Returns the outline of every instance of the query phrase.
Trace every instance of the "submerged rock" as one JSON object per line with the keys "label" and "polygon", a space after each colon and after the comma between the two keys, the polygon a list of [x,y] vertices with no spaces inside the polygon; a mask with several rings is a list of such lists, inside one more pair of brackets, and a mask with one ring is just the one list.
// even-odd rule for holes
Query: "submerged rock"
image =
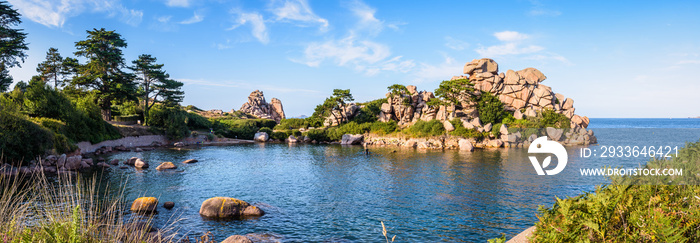
{"label": "submerged rock", "polygon": [[170,162],[162,162],[158,167],[157,165],[156,170],[160,171],[164,170],[173,169],[177,169],[177,167],[174,163]]}
{"label": "submerged rock", "polygon": [[189,159],[184,161],[181,163],[187,164],[191,163],[195,163],[199,161],[196,159]]}

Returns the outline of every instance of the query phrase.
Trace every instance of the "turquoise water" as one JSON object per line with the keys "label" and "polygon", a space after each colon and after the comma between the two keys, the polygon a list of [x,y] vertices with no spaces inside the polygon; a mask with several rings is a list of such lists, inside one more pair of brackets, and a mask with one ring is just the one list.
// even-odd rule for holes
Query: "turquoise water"
{"label": "turquoise water", "polygon": [[[361,146],[264,144],[252,144],[223,147],[206,147],[183,150],[164,149],[137,153],[120,153],[110,157],[124,160],[135,155],[150,162],[152,167],[146,170],[110,168],[103,176],[104,181],[112,185],[121,185],[127,180],[125,191],[128,201],[144,195],[159,197],[161,202],[174,201],[176,206],[173,210],[160,209],[155,218],[156,225],[164,225],[173,218],[183,218],[178,224],[181,233],[196,236],[210,230],[220,241],[231,234],[262,233],[273,234],[288,242],[375,242],[383,240],[380,221],[385,223],[390,235],[397,235],[397,242],[483,242],[504,233],[511,237],[534,223],[537,205],[551,206],[555,197],[575,196],[605,182],[604,178],[580,177],[578,169],[612,164],[623,166],[640,164],[649,159],[630,158],[610,160],[579,157],[580,147],[568,148],[570,160],[564,172],[555,176],[537,176],[527,156],[527,149],[478,150],[472,153],[453,151],[427,151],[393,148],[373,148],[370,155],[365,155]],[[681,146],[688,141],[697,141],[700,137],[700,119],[609,119],[591,119],[591,126],[598,138],[599,145],[588,146],[593,149],[602,145],[645,145],[652,143]],[[228,196],[245,200],[262,208],[267,214],[257,219],[222,221],[205,220],[197,214],[203,200],[215,196]],[[179,165],[178,171],[160,172],[153,169],[160,161],[172,161]],[[187,165],[178,162],[193,158],[201,162]]]}

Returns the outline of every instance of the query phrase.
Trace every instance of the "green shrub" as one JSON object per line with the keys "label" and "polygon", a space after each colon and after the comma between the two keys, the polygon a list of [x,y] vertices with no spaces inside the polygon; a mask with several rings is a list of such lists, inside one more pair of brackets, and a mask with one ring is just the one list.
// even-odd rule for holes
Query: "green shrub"
{"label": "green shrub", "polygon": [[270,136],[272,139],[279,140],[283,141],[288,138],[290,134],[286,133],[287,132],[283,132],[279,131],[281,132],[273,132]]}
{"label": "green shrub", "polygon": [[438,120],[424,121],[420,120],[413,125],[408,128],[403,130],[405,133],[413,137],[425,137],[440,136],[445,134],[445,130],[443,124]]}
{"label": "green shrub", "polygon": [[570,128],[570,119],[568,118],[563,114],[556,113],[554,110],[548,109],[546,109],[541,112],[538,116],[541,120],[540,122],[542,127],[568,128]]}
{"label": "green shrub", "polygon": [[114,102],[113,103],[113,109],[116,110],[115,115],[113,112],[113,115],[125,116],[142,116],[143,112],[143,108],[142,110],[138,103],[139,102],[128,100],[130,101]]}
{"label": "green shrub", "polygon": [[504,105],[498,98],[486,92],[482,93],[478,100],[477,105],[477,112],[478,110],[480,120],[484,124],[493,123],[491,124],[500,123],[508,114],[504,109]]}
{"label": "green shrub", "polygon": [[371,124],[370,128],[370,132],[376,134],[380,135],[384,135],[392,133],[398,130],[398,126],[396,122],[397,121],[390,120],[392,121],[385,122],[381,122],[377,121]]}
{"label": "green shrub", "polygon": [[232,138],[247,139],[253,139],[255,133],[263,127],[272,128],[277,124],[274,120],[262,119],[231,119],[225,118],[223,119],[214,119],[212,125],[217,132],[218,133],[226,137]]}
{"label": "green shrub", "polygon": [[[698,163],[700,159],[700,142],[690,143],[678,151],[678,156],[670,159],[653,159],[644,166],[649,169],[666,168],[683,169],[683,176],[617,176],[612,178],[613,185],[599,186],[592,192],[588,192],[573,198],[557,199],[553,206],[548,209],[540,205],[536,230],[533,235],[533,242],[700,242],[700,234],[697,230],[700,226],[699,216],[700,210],[696,201],[700,193]],[[678,185],[665,185],[670,182]]]}
{"label": "green shrub", "polygon": [[262,127],[264,128],[261,128],[257,131],[260,132],[264,132],[268,134],[268,135],[272,134],[273,130],[267,127]]}
{"label": "green shrub", "polygon": [[488,133],[483,132],[479,132],[475,129],[474,128],[470,129],[465,128],[462,124],[461,120],[457,118],[453,118],[450,122],[455,128],[455,130],[448,132],[449,135],[467,138],[475,138],[479,140],[483,139]]}
{"label": "green shrub", "polygon": [[8,112],[4,110],[0,110],[0,153],[3,161],[17,163],[21,162],[26,164],[36,156],[41,156],[48,150],[52,149],[54,139],[53,132],[18,115]]}
{"label": "green shrub", "polygon": [[148,122],[150,126],[162,132],[170,139],[181,139],[187,137],[190,133],[186,122],[187,116],[187,112],[178,108],[161,106],[162,105],[157,105],[148,111]]}
{"label": "green shrub", "polygon": [[288,119],[282,119],[278,125],[274,126],[275,131],[276,130],[281,130],[294,129],[305,128],[309,127],[309,126],[308,122],[304,119],[298,118],[290,118]]}
{"label": "green shrub", "polygon": [[32,118],[33,122],[53,132],[53,148],[58,154],[64,153],[68,153],[74,151],[78,148],[65,134],[65,123],[59,120],[48,118],[40,117],[42,118]]}
{"label": "green shrub", "polygon": [[304,134],[304,135],[308,137],[312,140],[314,140],[318,142],[326,142],[331,141],[329,137],[328,136],[326,129],[312,129],[308,131]]}
{"label": "green shrub", "polygon": [[186,112],[186,123],[188,128],[194,130],[200,129],[204,129],[209,130],[212,126],[211,121],[206,118],[201,116],[196,113],[190,112]]}

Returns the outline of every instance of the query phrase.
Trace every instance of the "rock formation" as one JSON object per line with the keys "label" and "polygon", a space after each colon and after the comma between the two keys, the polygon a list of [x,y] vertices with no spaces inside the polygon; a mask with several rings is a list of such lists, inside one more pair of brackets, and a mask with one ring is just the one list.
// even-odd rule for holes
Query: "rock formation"
{"label": "rock formation", "polygon": [[338,125],[343,121],[347,121],[355,116],[362,107],[358,106],[354,103],[349,103],[351,104],[346,104],[342,110],[342,111],[338,110],[334,110],[331,115],[327,116],[324,121],[324,127],[332,126],[336,126]]}
{"label": "rock formation", "polygon": [[239,110],[240,111],[262,119],[270,119],[274,120],[278,123],[283,119],[285,119],[285,116],[282,104],[280,100],[276,98],[272,98],[271,102],[267,103],[264,96],[262,91],[256,90],[250,94],[248,98],[248,102],[244,103]]}
{"label": "rock formation", "polygon": [[199,212],[203,217],[224,219],[227,218],[236,218],[252,216],[260,216],[265,215],[263,211],[257,207],[253,206],[246,202],[238,199],[227,197],[216,197],[205,200],[202,204]]}
{"label": "rock formation", "polygon": [[435,97],[432,92],[424,91],[418,92],[414,85],[406,86],[408,93],[403,92],[399,95],[386,93],[387,103],[382,104],[379,120],[385,122],[391,120],[397,121],[399,125],[408,125],[420,120],[428,121],[435,119],[443,121],[459,118],[465,123],[472,123],[475,128],[481,128],[481,124],[475,124],[469,120],[478,119],[478,114],[474,102],[467,99],[469,95],[478,95],[482,92],[488,92],[497,97],[505,105],[505,109],[514,112],[514,116],[519,119],[535,116],[544,109],[551,109],[558,113],[563,114],[571,120],[571,128],[581,127],[586,129],[590,121],[587,117],[574,114],[573,99],[567,98],[562,94],[554,93],[550,87],[541,84],[546,78],[545,74],[534,68],[528,68],[518,71],[509,70],[505,73],[498,73],[498,65],[493,59],[483,58],[469,62],[464,66],[463,71],[467,76],[454,76],[451,80],[464,79],[469,79],[474,85],[476,92],[458,98],[461,108],[457,109],[455,105],[442,105],[438,107],[431,107],[425,104]]}

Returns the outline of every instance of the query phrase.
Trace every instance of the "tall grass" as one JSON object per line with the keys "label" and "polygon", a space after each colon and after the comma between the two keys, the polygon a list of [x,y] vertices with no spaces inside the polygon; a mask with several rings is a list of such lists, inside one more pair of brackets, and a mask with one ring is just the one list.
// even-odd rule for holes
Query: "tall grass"
{"label": "tall grass", "polygon": [[2,191],[0,198],[0,242],[64,242],[68,243],[79,242],[166,242],[173,241],[176,234],[172,227],[156,230],[151,227],[152,215],[126,214],[126,203],[123,199],[123,188],[118,188],[118,193],[110,193],[115,189],[100,185],[96,176],[86,180],[70,174],[60,174],[55,178],[48,178],[43,174],[28,176],[12,176],[0,175],[0,187]]}

